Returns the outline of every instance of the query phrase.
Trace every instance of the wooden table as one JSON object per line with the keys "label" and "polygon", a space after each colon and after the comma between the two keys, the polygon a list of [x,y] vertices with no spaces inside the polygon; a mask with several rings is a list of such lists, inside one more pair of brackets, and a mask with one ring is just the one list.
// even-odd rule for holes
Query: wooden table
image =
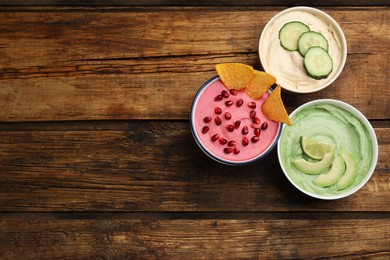
{"label": "wooden table", "polygon": [[331,87],[317,93],[298,96],[284,93],[282,97],[289,113],[304,102],[320,98],[333,98],[348,102],[367,116],[375,129],[379,144],[379,158],[373,177],[360,191],[347,198],[331,201],[313,199],[297,191],[285,178],[279,165],[275,149],[266,159],[244,167],[231,167],[218,164],[204,155],[193,140],[189,125],[189,109],[194,95],[203,82],[215,75],[214,64],[226,62],[242,62],[260,69],[257,50],[260,33],[270,18],[291,5],[306,3],[287,0],[282,7],[279,1],[250,1],[241,6],[233,1],[217,1],[214,6],[196,6],[198,2],[164,1],[116,1],[116,5],[108,6],[106,1],[97,1],[95,6],[84,6],[70,1],[70,6],[62,6],[60,1],[51,0],[33,1],[26,0],[13,7],[14,1],[1,1],[0,20],[0,259],[116,259],[153,258],[164,259],[235,258],[366,258],[390,259],[390,67],[390,9],[387,1],[357,1],[348,7],[349,1],[320,1],[317,7],[331,15],[343,28],[348,44],[348,56],[344,71]]}

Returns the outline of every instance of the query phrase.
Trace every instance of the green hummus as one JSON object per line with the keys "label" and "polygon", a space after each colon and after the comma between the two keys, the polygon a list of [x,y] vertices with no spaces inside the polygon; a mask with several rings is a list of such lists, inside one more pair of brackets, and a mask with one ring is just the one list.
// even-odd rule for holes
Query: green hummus
{"label": "green hummus", "polygon": [[[305,108],[292,116],[291,120],[293,125],[289,127],[284,127],[279,143],[279,149],[280,161],[291,180],[304,190],[308,192],[320,195],[338,195],[358,185],[367,174],[372,163],[373,157],[373,152],[372,141],[366,128],[361,121],[348,111],[340,107],[329,104],[315,104]],[[350,152],[355,158],[358,165],[358,172],[355,181],[348,187],[338,191],[335,185],[327,187],[319,187],[312,182],[319,175],[308,175],[301,172],[294,167],[292,161],[298,158],[304,158],[309,161],[311,160],[304,153],[301,147],[300,139],[302,135],[311,137],[324,142],[336,144],[336,153],[338,154],[342,148]]]}

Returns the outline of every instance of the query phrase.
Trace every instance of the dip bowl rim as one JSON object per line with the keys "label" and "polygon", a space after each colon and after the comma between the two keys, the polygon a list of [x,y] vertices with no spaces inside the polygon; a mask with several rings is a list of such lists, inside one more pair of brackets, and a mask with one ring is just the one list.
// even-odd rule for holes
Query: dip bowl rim
{"label": "dip bowl rim", "polygon": [[372,146],[373,154],[372,161],[369,169],[365,176],[359,184],[354,187],[343,192],[339,194],[333,195],[322,195],[311,192],[304,189],[298,185],[292,180],[284,166],[281,157],[280,138],[282,138],[285,127],[289,127],[284,125],[281,135],[278,142],[277,149],[277,154],[279,163],[282,170],[284,174],[289,181],[292,185],[303,193],[311,197],[324,200],[334,200],[343,198],[349,196],[353,194],[362,188],[369,180],[372,176],[375,170],[377,164],[378,158],[378,143],[375,131],[371,124],[368,120],[363,113],[353,106],[343,101],[335,99],[316,99],[303,104],[297,108],[290,114],[290,118],[291,118],[302,110],[308,107],[318,104],[330,104],[341,108],[353,114],[365,127],[370,137]]}
{"label": "dip bowl rim", "polygon": [[204,153],[210,158],[220,163],[227,165],[234,166],[238,166],[247,165],[255,162],[264,158],[276,147],[282,131],[282,123],[278,122],[278,129],[276,134],[271,143],[263,152],[256,156],[247,160],[238,161],[234,161],[223,158],[219,156],[214,153],[203,144],[195,129],[195,109],[200,96],[207,87],[212,83],[219,80],[219,76],[217,75],[212,77],[203,83],[201,87],[199,88],[194,96],[191,106],[190,111],[190,127],[192,135],[195,141],[199,147],[202,151]]}
{"label": "dip bowl rim", "polygon": [[[264,71],[269,72],[269,67],[265,66],[263,60],[264,58],[262,53],[263,37],[264,35],[275,20],[288,13],[296,11],[301,11],[319,15],[327,20],[332,26],[335,30],[335,33],[339,35],[341,47],[341,56],[340,65],[337,71],[332,77],[327,79],[324,83],[317,87],[316,88],[300,90],[293,87],[285,86],[281,85],[282,89],[286,92],[301,94],[317,92],[326,88],[332,84],[339,77],[343,70],[346,63],[347,55],[348,51],[346,39],[344,32],[340,26],[333,17],[321,10],[313,7],[303,6],[295,6],[283,10],[272,17],[267,23],[263,29],[260,36],[258,44],[258,51],[260,64],[264,70]],[[278,41],[274,44],[280,44]]]}

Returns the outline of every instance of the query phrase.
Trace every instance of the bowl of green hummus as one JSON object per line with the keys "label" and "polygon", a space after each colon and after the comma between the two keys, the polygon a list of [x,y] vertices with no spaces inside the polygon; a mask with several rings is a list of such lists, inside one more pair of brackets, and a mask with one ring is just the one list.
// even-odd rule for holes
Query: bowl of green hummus
{"label": "bowl of green hummus", "polygon": [[376,135],[373,128],[365,116],[358,110],[352,106],[342,101],[330,99],[322,99],[309,102],[301,106],[291,113],[290,118],[293,126],[284,126],[277,146],[279,162],[286,177],[298,190],[312,197],[327,200],[339,199],[353,194],[366,184],[374,172],[378,157],[378,145]]}

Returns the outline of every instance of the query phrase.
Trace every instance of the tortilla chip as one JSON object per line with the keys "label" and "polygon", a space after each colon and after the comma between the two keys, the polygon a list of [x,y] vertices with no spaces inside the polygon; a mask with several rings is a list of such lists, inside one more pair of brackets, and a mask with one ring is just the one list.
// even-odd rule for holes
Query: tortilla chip
{"label": "tortilla chip", "polygon": [[239,63],[225,63],[223,64],[217,64],[215,67],[218,75],[228,90],[233,89],[240,90],[244,88],[248,85],[252,78],[253,67],[245,64]]}
{"label": "tortilla chip", "polygon": [[276,83],[276,78],[270,74],[263,71],[254,70],[252,79],[248,85],[246,87],[246,92],[248,96],[254,99],[258,99],[261,98],[264,93],[275,83]]}
{"label": "tortilla chip", "polygon": [[270,120],[284,123],[290,126],[292,125],[283,103],[281,99],[281,89],[280,85],[277,85],[277,86],[267,99],[262,106],[262,110],[265,116]]}

